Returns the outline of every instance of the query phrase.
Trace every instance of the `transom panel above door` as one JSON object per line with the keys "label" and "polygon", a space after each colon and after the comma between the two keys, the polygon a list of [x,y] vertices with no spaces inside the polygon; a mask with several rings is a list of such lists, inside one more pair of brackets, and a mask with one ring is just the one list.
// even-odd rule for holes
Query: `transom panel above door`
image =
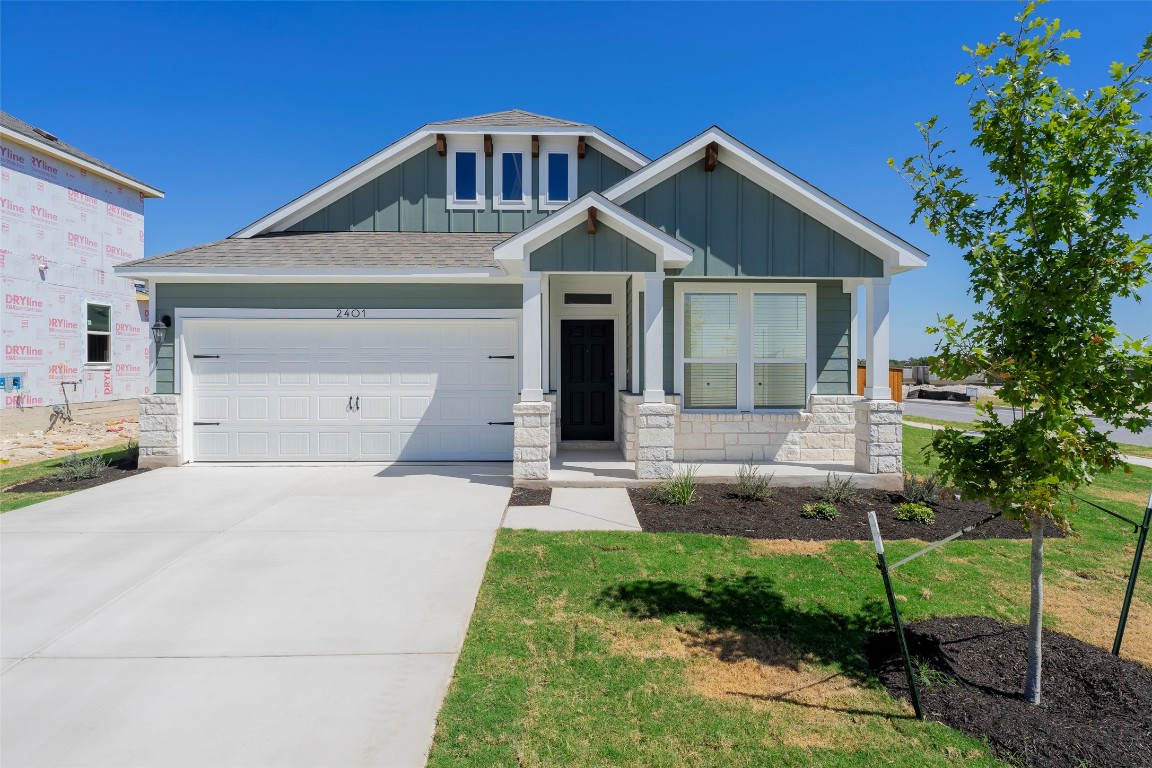
{"label": "transom panel above door", "polygon": [[184,387],[184,407],[191,412],[191,459],[198,461],[377,461],[510,460],[512,456],[512,406],[517,396],[517,328],[515,320],[188,320],[185,335],[192,385]]}

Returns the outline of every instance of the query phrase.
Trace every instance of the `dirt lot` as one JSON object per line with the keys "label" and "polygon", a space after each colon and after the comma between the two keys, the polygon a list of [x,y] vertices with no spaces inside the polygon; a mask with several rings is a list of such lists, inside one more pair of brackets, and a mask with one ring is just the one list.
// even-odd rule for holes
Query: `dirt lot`
{"label": "dirt lot", "polygon": [[81,452],[120,445],[139,438],[139,426],[136,421],[124,420],[115,420],[108,422],[86,423],[82,422],[58,423],[50,432],[37,431],[0,437],[0,461],[9,466],[16,466],[67,455],[70,451]]}

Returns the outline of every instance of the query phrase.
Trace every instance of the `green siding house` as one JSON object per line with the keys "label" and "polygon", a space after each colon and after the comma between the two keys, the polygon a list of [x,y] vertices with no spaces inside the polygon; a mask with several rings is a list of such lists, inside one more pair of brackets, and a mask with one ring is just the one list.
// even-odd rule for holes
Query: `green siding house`
{"label": "green siding house", "polygon": [[[887,385],[889,286],[894,275],[925,266],[928,255],[714,127],[652,161],[595,126],[514,110],[427,125],[225,239],[121,265],[116,274],[150,281],[156,348],[153,394],[141,401],[142,465],[234,461],[510,461],[517,482],[545,481],[567,451],[603,449],[630,463],[638,480],[667,477],[677,461],[793,463],[900,477],[900,409]],[[866,387],[857,392],[854,360],[867,358]],[[856,338],[862,312],[867,332]]]}

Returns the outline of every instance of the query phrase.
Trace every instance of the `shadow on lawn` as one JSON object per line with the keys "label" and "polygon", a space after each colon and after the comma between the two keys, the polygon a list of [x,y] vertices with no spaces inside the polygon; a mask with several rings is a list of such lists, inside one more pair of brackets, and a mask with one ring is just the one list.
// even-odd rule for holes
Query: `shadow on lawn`
{"label": "shadow on lawn", "polygon": [[838,666],[843,675],[868,686],[876,686],[877,680],[869,665],[864,648],[868,635],[889,626],[888,610],[880,600],[866,599],[857,611],[850,614],[837,613],[822,607],[802,608],[793,604],[777,589],[773,578],[747,573],[741,576],[706,577],[702,585],[666,580],[635,580],[603,590],[598,600],[600,604],[617,608],[638,619],[662,619],[681,614],[698,616],[705,632],[695,634],[689,642],[725,663],[753,659],[768,665],[797,669],[801,660],[809,659]]}

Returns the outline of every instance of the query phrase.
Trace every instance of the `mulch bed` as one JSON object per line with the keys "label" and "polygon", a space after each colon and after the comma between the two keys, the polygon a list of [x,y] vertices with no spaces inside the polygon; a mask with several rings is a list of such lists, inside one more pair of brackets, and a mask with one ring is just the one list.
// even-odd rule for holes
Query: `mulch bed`
{"label": "mulch bed", "polygon": [[[629,493],[643,530],[649,532],[701,533],[756,538],[807,540],[871,540],[867,510],[876,511],[882,534],[886,540],[907,539],[936,540],[981,520],[993,511],[985,503],[977,501],[936,501],[929,503],[937,515],[933,525],[894,520],[891,508],[905,499],[898,493],[871,489],[860,489],[858,502],[837,504],[840,515],[832,520],[814,520],[801,517],[802,505],[819,501],[819,489],[778,487],[769,501],[744,501],[735,496],[735,486],[728,484],[699,484],[693,503],[684,506],[659,504],[654,498],[655,490],[651,488],[632,488]],[[1000,517],[968,534],[964,538],[1030,538],[1020,522]],[[1048,520],[1045,530],[1045,536],[1063,537],[1061,530]]]}
{"label": "mulch bed", "polygon": [[513,489],[508,506],[546,506],[550,504],[552,492],[550,488],[528,488],[518,487]]}
{"label": "mulch bed", "polygon": [[[936,720],[974,736],[986,738],[1000,757],[1040,768],[1075,768],[1079,766],[1139,768],[1152,767],[1152,672],[1068,636],[1045,631],[1043,641],[1042,702],[1038,707],[1027,704],[1022,696],[1026,662],[1026,628],[983,617],[956,617],[927,620],[907,626],[907,635],[913,659],[929,667],[930,685],[919,684],[926,718]],[[910,701],[907,683],[893,631],[873,635],[868,646],[869,659],[879,678],[893,695]]]}
{"label": "mulch bed", "polygon": [[136,468],[136,461],[119,460],[111,463],[96,477],[73,481],[63,481],[52,477],[48,477],[30,481],[4,489],[7,492],[21,493],[38,492],[59,492],[83,490],[119,480],[129,476],[136,475],[150,470]]}

